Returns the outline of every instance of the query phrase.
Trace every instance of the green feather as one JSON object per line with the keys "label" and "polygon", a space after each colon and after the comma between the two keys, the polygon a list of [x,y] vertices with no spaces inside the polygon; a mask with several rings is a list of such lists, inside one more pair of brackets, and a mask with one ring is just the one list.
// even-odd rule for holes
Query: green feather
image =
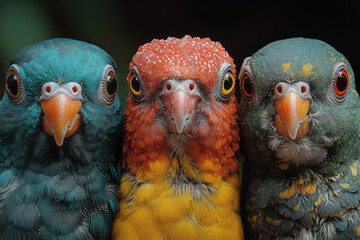
{"label": "green feather", "polygon": [[[302,237],[324,239],[342,239],[359,238],[357,229],[360,225],[360,214],[357,210],[360,206],[360,140],[360,100],[355,88],[355,77],[350,64],[346,58],[332,47],[319,40],[300,38],[292,38],[271,43],[261,49],[249,58],[245,59],[240,75],[240,79],[245,71],[249,72],[254,93],[253,101],[249,101],[243,92],[240,104],[240,122],[242,150],[245,156],[245,166],[244,191],[246,206],[245,219],[247,223],[249,236],[256,238],[290,238]],[[274,120],[277,113],[274,103],[274,88],[280,81],[290,85],[300,82],[306,83],[310,87],[311,103],[309,113],[311,127],[304,139],[288,140],[278,133]],[[340,66],[346,66],[349,82],[349,87],[344,97],[337,98],[334,88],[336,73]],[[308,161],[299,163],[301,155],[310,156]],[[293,156],[292,151],[298,151],[298,155],[288,159],[283,155]],[[277,154],[284,149],[288,149],[281,155]]]}

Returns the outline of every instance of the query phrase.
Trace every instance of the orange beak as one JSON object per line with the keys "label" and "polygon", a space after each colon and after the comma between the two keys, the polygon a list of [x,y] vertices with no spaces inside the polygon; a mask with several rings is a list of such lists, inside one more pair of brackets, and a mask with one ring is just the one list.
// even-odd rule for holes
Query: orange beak
{"label": "orange beak", "polygon": [[297,94],[293,92],[289,92],[287,95],[279,99],[275,99],[275,105],[278,115],[275,116],[275,122],[277,129],[279,133],[288,139],[295,140],[301,139],[308,133],[310,126],[307,116],[309,110],[310,104],[310,100],[300,98]]}
{"label": "orange beak", "polygon": [[59,147],[63,145],[64,138],[68,137],[74,134],[79,128],[81,124],[81,115],[78,113],[82,105],[82,101],[71,98],[65,94],[60,93],[49,99],[45,99],[41,100],[41,107],[45,115],[42,118],[42,125],[45,132],[49,135],[54,137],[56,143]]}

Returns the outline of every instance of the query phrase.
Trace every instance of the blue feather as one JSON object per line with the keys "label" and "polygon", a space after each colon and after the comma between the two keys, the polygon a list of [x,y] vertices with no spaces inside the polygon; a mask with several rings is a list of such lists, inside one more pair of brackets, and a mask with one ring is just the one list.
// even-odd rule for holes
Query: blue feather
{"label": "blue feather", "polygon": [[[121,147],[122,122],[121,103],[116,95],[112,104],[107,105],[99,100],[99,87],[105,67],[109,65],[116,71],[116,63],[107,53],[98,47],[84,42],[68,39],[51,39],[23,48],[10,62],[8,67],[17,66],[22,101],[15,103],[6,91],[0,103],[0,239],[18,240],[23,239],[64,239],[68,240],[106,239],[110,237],[113,219],[118,209],[117,188],[118,175],[116,169]],[[42,119],[44,115],[40,102],[43,83],[53,82],[62,85],[73,81],[81,86],[82,104],[79,114],[82,118],[80,127],[76,133],[64,139],[63,145],[59,147],[52,136],[46,134],[42,128]]]}

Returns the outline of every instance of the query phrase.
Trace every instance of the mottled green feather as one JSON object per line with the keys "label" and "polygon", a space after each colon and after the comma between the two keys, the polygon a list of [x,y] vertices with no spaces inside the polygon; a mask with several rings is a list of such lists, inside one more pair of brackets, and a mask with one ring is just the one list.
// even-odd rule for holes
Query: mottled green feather
{"label": "mottled green feather", "polygon": [[[244,61],[241,76],[246,66],[250,69],[255,91],[255,100],[249,103],[243,93],[240,105],[240,126],[243,152],[246,158],[245,165],[245,193],[245,221],[248,227],[247,233],[249,237],[256,239],[352,239],[359,238],[360,230],[360,163],[359,159],[360,153],[360,100],[355,88],[355,78],[351,66],[344,56],[326,43],[318,40],[299,38],[293,38],[272,43],[266,46]],[[309,84],[311,95],[311,103],[308,115],[311,117],[311,126],[305,140],[286,140],[278,134],[273,120],[276,113],[274,102],[274,86],[281,81],[290,84],[302,82]],[[350,83],[345,99],[339,101],[334,98],[334,72],[340,62],[346,67]],[[290,149],[289,144],[299,144],[299,155],[311,154],[307,163],[295,163],[292,159],[285,161],[278,153],[280,147]]]}

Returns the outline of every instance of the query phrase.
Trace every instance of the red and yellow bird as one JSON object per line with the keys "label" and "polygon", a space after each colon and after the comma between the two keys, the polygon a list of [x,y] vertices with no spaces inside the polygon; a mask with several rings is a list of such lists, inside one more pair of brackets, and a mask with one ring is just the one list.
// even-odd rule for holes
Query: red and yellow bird
{"label": "red and yellow bird", "polygon": [[125,112],[123,158],[123,170],[120,187],[120,210],[113,227],[113,239],[222,239],[243,239],[242,223],[239,214],[239,180],[238,176],[239,138],[239,131],[237,123],[238,105],[234,95],[235,81],[235,67],[233,60],[221,45],[208,39],[192,38],[186,35],[183,39],[171,38],[164,40],[155,40],[140,47],[130,63],[128,79],[129,90],[128,104]]}

